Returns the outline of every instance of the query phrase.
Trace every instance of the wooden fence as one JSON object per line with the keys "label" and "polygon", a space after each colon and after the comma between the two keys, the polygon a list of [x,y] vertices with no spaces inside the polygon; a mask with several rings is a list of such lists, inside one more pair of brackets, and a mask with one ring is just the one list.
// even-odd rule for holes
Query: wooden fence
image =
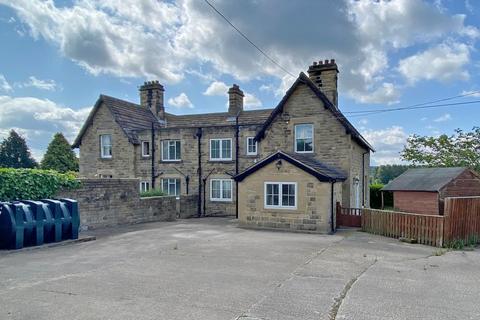
{"label": "wooden fence", "polygon": [[457,198],[445,198],[445,215],[444,238],[445,242],[455,241],[456,240],[462,240],[465,242],[473,241],[477,242],[480,238],[480,197],[461,197]]}
{"label": "wooden fence", "polygon": [[363,209],[362,216],[362,230],[374,234],[395,238],[400,238],[415,239],[417,243],[441,247],[443,244],[444,216],[414,214],[410,213],[370,209]]}
{"label": "wooden fence", "polygon": [[402,238],[413,239],[418,243],[440,247],[453,241],[476,242],[480,241],[480,197],[460,197],[456,198],[445,198],[445,205],[444,216],[418,214],[365,208],[361,209],[357,208],[343,208],[337,204],[337,225],[355,226],[359,222],[354,219],[360,219],[362,230],[374,234],[395,238]]}

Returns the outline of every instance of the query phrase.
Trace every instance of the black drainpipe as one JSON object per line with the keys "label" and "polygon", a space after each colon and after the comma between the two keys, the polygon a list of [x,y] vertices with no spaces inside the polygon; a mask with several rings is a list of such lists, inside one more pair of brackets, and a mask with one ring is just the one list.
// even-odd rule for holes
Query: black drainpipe
{"label": "black drainpipe", "polygon": [[[239,171],[239,125],[238,120],[239,114],[237,114],[236,118],[235,131],[236,145],[235,164],[235,175],[238,175]],[[235,198],[236,206],[236,219],[238,219],[239,214],[238,189],[238,181],[235,181],[235,190],[236,194]]]}
{"label": "black drainpipe", "polygon": [[331,183],[331,233],[333,233],[335,232],[334,221],[334,185],[336,181],[334,180],[332,180]]}
{"label": "black drainpipe", "polygon": [[154,189],[155,187],[155,182],[156,178],[155,171],[155,131],[154,124],[152,121],[151,128],[151,184],[152,184],[151,188]]}
{"label": "black drainpipe", "polygon": [[206,216],[206,185],[208,178],[215,170],[215,168],[214,168],[202,179],[203,185],[203,215]]}
{"label": "black drainpipe", "polygon": [[201,208],[202,196],[202,174],[201,153],[201,146],[202,128],[197,128],[196,137],[197,137],[198,145],[198,174],[198,189],[197,210],[197,217],[201,217],[202,212]]}
{"label": "black drainpipe", "polygon": [[369,151],[362,153],[362,207],[365,207],[365,155],[370,152]]}

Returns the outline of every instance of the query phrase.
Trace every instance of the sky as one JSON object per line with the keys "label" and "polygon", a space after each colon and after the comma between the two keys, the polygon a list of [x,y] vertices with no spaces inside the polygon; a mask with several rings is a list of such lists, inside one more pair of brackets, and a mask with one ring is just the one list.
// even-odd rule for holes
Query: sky
{"label": "sky", "polygon": [[[0,138],[5,138],[12,127],[25,137],[34,157],[39,161],[55,132],[62,132],[72,142],[99,95],[104,94],[139,103],[138,88],[145,80],[158,80],[165,86],[166,112],[181,114],[227,111],[227,88],[236,82],[245,93],[245,109],[274,108],[295,79],[263,56],[220,17],[204,0],[76,0],[70,1],[0,0]],[[215,7],[284,69],[295,75],[306,71],[313,61],[335,58],[339,68],[339,107],[376,150],[372,157],[372,165],[401,163],[400,152],[410,134],[431,135],[452,134],[455,128],[470,130],[479,124],[480,104],[474,104],[363,115],[358,111],[397,108],[480,91],[480,0],[442,0],[432,1],[410,0],[375,1],[247,0],[243,1],[209,0]],[[480,100],[479,92],[447,102]]]}

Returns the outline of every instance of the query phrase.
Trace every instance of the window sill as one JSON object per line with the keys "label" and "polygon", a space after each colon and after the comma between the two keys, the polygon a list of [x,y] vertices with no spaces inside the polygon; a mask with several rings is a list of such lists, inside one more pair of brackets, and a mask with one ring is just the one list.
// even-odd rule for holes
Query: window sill
{"label": "window sill", "polygon": [[295,153],[302,154],[314,154],[314,151],[295,151]]}
{"label": "window sill", "polygon": [[226,203],[233,203],[233,200],[231,199],[226,200],[218,199],[210,199],[210,202]]}
{"label": "window sill", "polygon": [[264,206],[264,209],[267,210],[273,210],[290,211],[298,211],[297,207],[283,207],[277,206],[279,207],[273,206]]}
{"label": "window sill", "polygon": [[151,156],[143,156],[142,154],[141,159],[145,160],[150,159],[151,159]]}
{"label": "window sill", "polygon": [[213,159],[209,159],[208,162],[217,163],[234,163],[234,160],[230,159],[223,159],[225,160],[219,159],[220,160]]}
{"label": "window sill", "polygon": [[159,163],[181,163],[184,161],[180,159],[181,160],[160,160]]}
{"label": "window sill", "polygon": [[108,157],[110,158],[104,157],[99,157],[98,160],[103,161],[109,161],[113,160],[113,157]]}

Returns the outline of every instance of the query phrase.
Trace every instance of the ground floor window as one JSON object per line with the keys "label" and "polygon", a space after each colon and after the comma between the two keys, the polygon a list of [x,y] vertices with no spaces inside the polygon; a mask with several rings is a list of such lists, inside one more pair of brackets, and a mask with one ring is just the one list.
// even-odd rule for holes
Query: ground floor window
{"label": "ground floor window", "polygon": [[150,183],[147,181],[141,181],[140,184],[140,192],[146,192],[150,190]]}
{"label": "ground floor window", "polygon": [[230,179],[211,179],[210,188],[210,199],[213,201],[231,201],[232,199],[232,180]]}
{"label": "ground floor window", "polygon": [[178,178],[164,178],[166,179],[162,179],[162,191],[167,194],[173,196],[179,196],[180,194],[180,179]]}
{"label": "ground floor window", "polygon": [[294,182],[265,182],[265,208],[278,208],[295,209],[297,200],[297,184]]}

